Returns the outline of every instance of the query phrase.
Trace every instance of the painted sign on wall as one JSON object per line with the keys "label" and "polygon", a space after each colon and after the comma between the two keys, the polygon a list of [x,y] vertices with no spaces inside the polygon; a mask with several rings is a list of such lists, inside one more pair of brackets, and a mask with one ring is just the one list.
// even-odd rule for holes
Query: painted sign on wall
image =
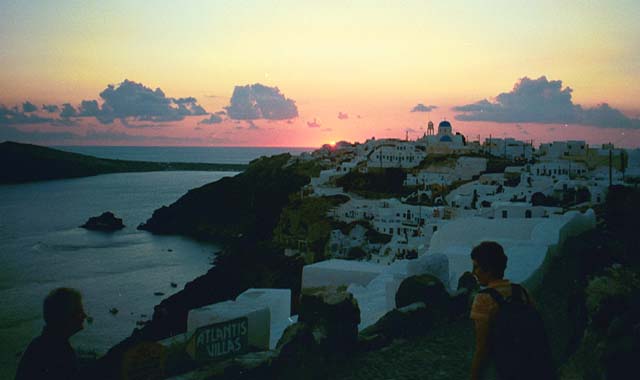
{"label": "painted sign on wall", "polygon": [[243,317],[209,325],[198,328],[189,340],[186,349],[188,354],[197,361],[206,361],[248,352],[248,317]]}

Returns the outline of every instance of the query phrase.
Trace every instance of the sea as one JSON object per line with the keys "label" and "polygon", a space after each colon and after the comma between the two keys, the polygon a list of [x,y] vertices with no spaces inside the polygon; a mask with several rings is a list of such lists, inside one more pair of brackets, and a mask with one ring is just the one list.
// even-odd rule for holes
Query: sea
{"label": "sea", "polygon": [[[186,283],[203,274],[210,268],[220,246],[179,236],[158,236],[135,228],[150,217],[155,209],[172,203],[189,190],[238,173],[232,172],[210,172],[180,171],[175,172],[119,173],[80,178],[0,186],[0,378],[12,379],[21,354],[32,338],[39,334],[44,324],[42,320],[42,301],[51,289],[64,286],[78,289],[83,295],[85,309],[91,321],[85,322],[85,328],[70,340],[78,352],[101,354],[131,334],[136,325],[151,318],[154,308],[161,300],[182,289]],[[248,163],[255,158],[287,152],[298,154],[312,149],[298,148],[133,147],[74,146],[54,148],[104,158],[165,162]],[[79,228],[89,217],[98,215],[105,211],[111,211],[124,222],[126,228],[112,233],[96,232]]]}

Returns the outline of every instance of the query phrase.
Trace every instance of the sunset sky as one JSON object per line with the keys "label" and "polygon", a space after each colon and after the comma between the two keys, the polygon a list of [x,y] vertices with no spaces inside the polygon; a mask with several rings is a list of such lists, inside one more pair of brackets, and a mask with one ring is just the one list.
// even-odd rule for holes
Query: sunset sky
{"label": "sunset sky", "polygon": [[34,1],[23,2],[2,0],[0,6],[0,138],[49,145],[139,145],[316,146],[337,140],[360,141],[374,137],[421,137],[428,120],[451,120],[453,128],[473,140],[492,136],[534,140],[535,144],[549,140],[583,139],[593,144],[609,142],[628,147],[640,146],[640,4],[635,0],[595,1],[321,1]]}

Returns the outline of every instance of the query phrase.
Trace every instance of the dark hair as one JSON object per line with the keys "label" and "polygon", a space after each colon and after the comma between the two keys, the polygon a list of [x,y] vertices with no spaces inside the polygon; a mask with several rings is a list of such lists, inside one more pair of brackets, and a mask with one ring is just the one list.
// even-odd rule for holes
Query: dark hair
{"label": "dark hair", "polygon": [[507,258],[501,245],[494,241],[484,241],[472,249],[471,254],[471,258],[476,261],[483,270],[491,273],[498,278],[503,278],[505,269],[507,264]]}
{"label": "dark hair", "polygon": [[82,298],[80,292],[74,289],[62,287],[52,290],[45,299],[43,305],[43,315],[46,325],[59,325],[63,324],[71,318],[77,306],[81,304]]}

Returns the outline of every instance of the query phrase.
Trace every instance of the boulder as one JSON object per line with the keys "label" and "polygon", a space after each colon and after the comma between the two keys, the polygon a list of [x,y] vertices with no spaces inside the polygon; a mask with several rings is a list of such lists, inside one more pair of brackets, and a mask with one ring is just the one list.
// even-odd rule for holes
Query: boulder
{"label": "boulder", "polygon": [[353,296],[342,288],[330,287],[305,289],[301,297],[299,314],[297,323],[288,327],[283,334],[276,347],[279,352],[278,358],[274,362],[274,373],[278,379],[325,379],[326,375],[327,364],[349,356],[356,348],[358,336],[358,325],[360,321],[358,305]]}
{"label": "boulder", "polygon": [[396,294],[396,307],[399,308],[418,302],[423,302],[431,309],[446,311],[449,307],[450,299],[449,295],[441,281],[434,276],[427,274],[407,277],[400,285]]}
{"label": "boulder", "polygon": [[90,230],[107,231],[115,231],[124,228],[125,226],[123,223],[122,219],[118,218],[111,212],[107,211],[96,217],[90,217],[84,224],[79,227]]}
{"label": "boulder", "polygon": [[301,295],[299,315],[299,321],[311,323],[320,323],[328,321],[332,322],[338,320],[346,324],[359,322],[359,311],[357,303],[352,295],[346,291],[346,287],[327,286],[327,287],[308,288],[303,290]]}
{"label": "boulder", "polygon": [[360,321],[360,313],[358,305],[352,294],[347,292],[343,288],[331,287],[305,289],[301,297],[298,321],[310,324],[316,332],[321,330],[326,331],[326,345],[329,353],[348,352],[355,348],[357,342],[358,328]]}

